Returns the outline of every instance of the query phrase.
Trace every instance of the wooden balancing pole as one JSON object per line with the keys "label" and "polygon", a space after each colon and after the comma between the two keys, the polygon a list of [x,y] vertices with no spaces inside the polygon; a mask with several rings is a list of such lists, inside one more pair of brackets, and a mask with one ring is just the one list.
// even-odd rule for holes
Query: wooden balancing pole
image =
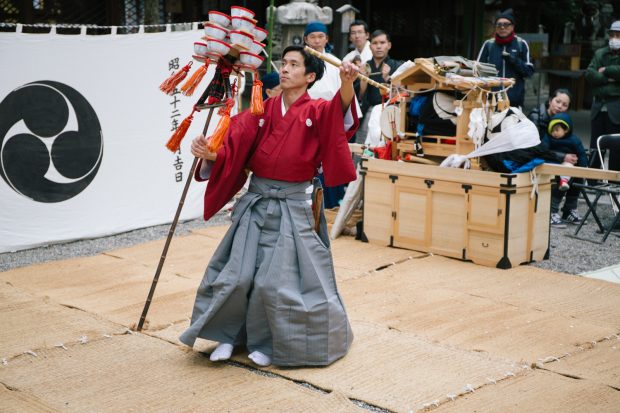
{"label": "wooden balancing pole", "polygon": [[[188,176],[173,220],[168,234],[152,284],[139,321],[137,326],[136,331],[140,332],[142,330],[159,279],[173,235],[181,213],[189,187],[194,175],[199,159],[195,156]],[[204,105],[208,98],[209,88],[207,88],[194,106],[202,109],[208,107],[209,111],[202,134],[203,136],[207,135],[208,130],[215,107],[223,106],[223,104]],[[224,83],[225,90],[224,95],[227,96],[232,95],[229,82],[227,79]],[[220,58],[228,58],[226,55]]]}
{"label": "wooden balancing pole", "polygon": [[[194,175],[195,170],[197,166],[199,158],[195,156],[181,196],[174,218],[171,224],[158,266],[152,282],[151,287],[140,318],[136,331],[140,332],[143,327],[158,281],[160,275],[163,267],[171,241],[179,219],[189,187]],[[215,106],[210,106],[208,116],[203,131],[203,136],[207,134],[208,129]]]}
{"label": "wooden balancing pole", "polygon": [[[339,68],[342,64],[342,62],[329,55],[319,52],[313,49],[308,46],[305,46],[304,50],[309,53],[330,64]],[[357,73],[357,78],[363,81],[367,82],[371,85],[378,88],[386,94],[390,92],[390,88],[385,85],[375,81],[360,73]]]}

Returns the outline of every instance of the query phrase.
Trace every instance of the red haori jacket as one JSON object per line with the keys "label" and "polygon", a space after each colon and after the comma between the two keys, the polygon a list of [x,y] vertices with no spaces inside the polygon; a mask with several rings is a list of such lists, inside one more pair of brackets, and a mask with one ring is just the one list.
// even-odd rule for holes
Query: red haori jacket
{"label": "red haori jacket", "polygon": [[[247,110],[233,117],[222,147],[217,151],[217,158],[212,167],[204,198],[204,219],[207,220],[220,210],[241,188],[247,178],[246,167],[259,177],[290,182],[309,181],[318,174],[318,168],[322,165],[326,186],[334,186],[343,184],[356,180],[356,174],[347,142],[360,125],[354,105],[350,105],[355,123],[348,131],[344,132],[344,117],[341,106],[340,91],[329,102],[322,99],[312,100],[306,93],[297,100],[282,117],[281,96],[266,100],[264,115],[254,116]],[[195,178],[200,181],[206,180],[200,177],[201,161],[196,169]]]}

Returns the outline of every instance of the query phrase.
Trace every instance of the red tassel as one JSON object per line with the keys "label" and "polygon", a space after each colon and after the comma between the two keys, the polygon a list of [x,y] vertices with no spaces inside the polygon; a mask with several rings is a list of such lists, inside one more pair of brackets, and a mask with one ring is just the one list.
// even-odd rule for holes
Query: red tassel
{"label": "red tassel", "polygon": [[392,145],[391,141],[387,141],[385,146],[383,147],[375,148],[373,151],[378,159],[391,160]]}
{"label": "red tassel", "polygon": [[159,87],[160,90],[167,94],[172,94],[177,85],[186,77],[192,65],[193,61],[191,61],[178,71],[165,80]]}
{"label": "red tassel", "polygon": [[262,89],[263,83],[255,76],[252,89],[250,110],[252,115],[256,115],[260,116],[264,113],[263,98],[262,93]]}
{"label": "red tassel", "polygon": [[181,88],[182,92],[185,96],[192,96],[197,87],[207,72],[209,62],[208,58],[204,65],[198,68],[189,79],[185,82]]}
{"label": "red tassel", "polygon": [[218,112],[221,117],[219,121],[213,134],[209,137],[208,144],[208,151],[215,153],[222,146],[224,138],[229,127],[230,123],[230,112],[234,104],[234,100],[229,98],[226,102],[226,106],[222,107]]}
{"label": "red tassel", "polygon": [[166,147],[172,152],[176,152],[180,147],[181,142],[188,130],[193,120],[193,116],[194,110],[187,118],[185,118],[177,128],[166,144]]}

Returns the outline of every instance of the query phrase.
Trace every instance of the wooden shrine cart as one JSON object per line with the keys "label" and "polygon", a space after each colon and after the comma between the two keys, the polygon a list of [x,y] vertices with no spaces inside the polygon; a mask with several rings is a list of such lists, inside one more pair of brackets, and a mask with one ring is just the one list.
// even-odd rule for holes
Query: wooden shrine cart
{"label": "wooden shrine cart", "polygon": [[437,166],[372,159],[365,159],[362,164],[364,183],[363,233],[369,242],[384,245],[435,253],[440,255],[473,261],[477,264],[507,268],[526,262],[541,260],[548,257],[549,234],[549,219],[551,175],[540,175],[537,191],[533,193],[530,173],[510,174],[452,168],[442,168]]}
{"label": "wooden shrine cart", "polygon": [[[444,168],[433,165],[375,159],[363,159],[360,172],[364,177],[364,200],[362,238],[372,243],[429,252],[505,269],[524,263],[546,259],[549,255],[549,236],[551,180],[561,166],[544,164],[536,169],[534,173],[505,174],[479,170],[479,164],[472,161],[472,169]],[[415,65],[393,79],[394,83],[411,91],[442,90],[460,90],[466,93],[461,112],[457,117],[456,136],[424,136],[421,142],[425,157],[438,160],[453,154],[467,154],[474,150],[474,143],[468,135],[469,116],[473,108],[480,107],[487,98],[492,87],[512,85],[512,80],[499,79],[482,81],[476,78],[452,80],[437,74],[429,59],[416,59]],[[407,130],[407,99],[401,102],[399,135],[405,138],[393,146],[393,155],[405,156],[410,153],[412,161],[420,161],[415,156],[414,142],[417,137],[416,132]],[[594,177],[595,171],[582,168],[565,168],[561,174],[583,177]]]}

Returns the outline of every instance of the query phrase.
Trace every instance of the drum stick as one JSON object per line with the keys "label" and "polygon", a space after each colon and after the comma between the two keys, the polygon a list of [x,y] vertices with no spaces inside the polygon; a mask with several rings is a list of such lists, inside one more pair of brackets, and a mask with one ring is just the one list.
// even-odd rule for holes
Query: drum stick
{"label": "drum stick", "polygon": [[[317,51],[305,45],[305,51],[336,67],[339,67],[343,64],[340,61],[330,56]],[[390,91],[389,87],[373,80],[357,72],[357,78],[367,82],[371,85],[380,89],[385,93],[389,93]]]}

